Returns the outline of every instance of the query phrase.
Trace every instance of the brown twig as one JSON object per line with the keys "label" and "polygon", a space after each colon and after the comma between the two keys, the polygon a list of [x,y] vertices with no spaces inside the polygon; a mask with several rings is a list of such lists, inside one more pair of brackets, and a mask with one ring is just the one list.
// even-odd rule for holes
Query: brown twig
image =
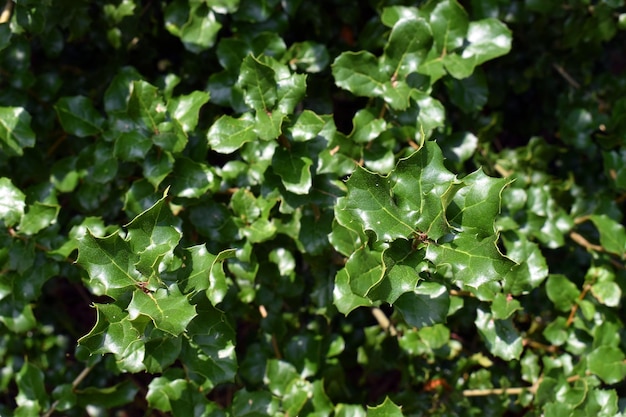
{"label": "brown twig", "polygon": [[588,250],[592,250],[600,252],[605,252],[604,248],[602,246],[594,244],[585,239],[583,236],[578,233],[574,231],[571,231],[569,235],[572,240],[581,246],[582,246]]}
{"label": "brown twig", "polygon": [[[282,355],[279,348],[278,343],[274,334],[272,334],[271,337],[272,348],[273,348],[275,356],[278,360],[282,359]],[[262,318],[267,318],[268,314],[266,309],[263,304],[258,307],[258,308]]]}
{"label": "brown twig", "polygon": [[397,331],[395,327],[391,322],[386,315],[380,308],[375,307],[371,309],[373,317],[374,316],[380,326],[384,331],[389,333],[390,335],[394,337],[398,335]]}
{"label": "brown twig", "polygon": [[1,13],[0,14],[0,24],[6,23],[10,20],[12,12],[13,6],[13,1],[11,0],[7,0],[3,9]]}
{"label": "brown twig", "polygon": [[555,63],[552,64],[554,68],[570,85],[576,89],[580,89],[580,85],[564,68],[559,65]]}
{"label": "brown twig", "polygon": [[[73,392],[87,376],[93,368],[93,366],[90,366],[83,369],[80,374],[76,377],[72,383],[72,390]],[[42,417],[50,417],[60,402],[60,400],[56,400],[50,407]]]}

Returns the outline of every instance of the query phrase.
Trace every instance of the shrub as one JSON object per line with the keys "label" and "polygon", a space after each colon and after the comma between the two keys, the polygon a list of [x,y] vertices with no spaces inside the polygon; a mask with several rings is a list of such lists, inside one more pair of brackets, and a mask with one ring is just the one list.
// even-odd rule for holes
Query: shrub
{"label": "shrub", "polygon": [[622,224],[626,185],[624,42],[626,11],[622,0],[548,2],[475,0],[463,5],[454,0],[420,2],[331,0],[310,3],[296,0],[145,1],[8,1],[0,18],[0,356],[2,363],[0,414],[32,415],[315,416],[487,415],[622,416],[626,362],[621,300],[625,279],[626,233]]}

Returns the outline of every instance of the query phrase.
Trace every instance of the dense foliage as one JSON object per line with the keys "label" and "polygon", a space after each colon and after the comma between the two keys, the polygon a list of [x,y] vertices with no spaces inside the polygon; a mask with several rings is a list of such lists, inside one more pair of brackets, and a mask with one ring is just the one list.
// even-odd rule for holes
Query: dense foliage
{"label": "dense foliage", "polygon": [[172,0],[7,0],[0,21],[0,415],[293,416],[626,416],[626,342],[622,303],[626,280],[626,232],[622,224],[626,198],[626,31],[626,6],[623,0],[429,1],[369,0]]}

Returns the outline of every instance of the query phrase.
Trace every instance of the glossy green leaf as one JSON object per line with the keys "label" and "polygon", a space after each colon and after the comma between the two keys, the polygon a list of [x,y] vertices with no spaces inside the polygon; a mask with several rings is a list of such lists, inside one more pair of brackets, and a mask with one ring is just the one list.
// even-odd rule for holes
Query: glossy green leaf
{"label": "glossy green leaf", "polygon": [[31,235],[36,233],[55,223],[61,207],[57,205],[47,204],[37,202],[28,206],[28,210],[21,219],[17,229],[24,234]]}
{"label": "glossy green leaf", "polygon": [[330,59],[328,51],[325,45],[309,41],[305,41],[292,44],[287,54],[289,66],[294,70],[299,69],[306,72],[313,73],[317,73],[323,70],[328,66]]}
{"label": "glossy green leaf", "polygon": [[191,305],[187,297],[181,293],[175,284],[166,289],[161,288],[154,291],[147,289],[145,291],[135,291],[127,308],[130,320],[135,320],[141,315],[149,317],[152,321],[156,328],[176,336],[185,331],[189,323],[196,315],[195,307]]}
{"label": "glossy green leaf", "polygon": [[132,81],[127,111],[129,116],[136,122],[144,126],[150,133],[155,134],[159,132],[159,124],[165,120],[167,108],[163,102],[160,93],[156,87],[144,81]]}
{"label": "glossy green leaf", "polygon": [[222,25],[218,22],[214,13],[205,3],[197,3],[190,5],[181,1],[176,1],[169,4],[165,10],[165,28],[174,35],[180,37],[186,49],[194,53],[198,53],[212,46]]}
{"label": "glossy green leaf", "polygon": [[426,258],[450,274],[450,277],[470,287],[477,288],[484,284],[499,280],[510,272],[515,264],[503,256],[498,249],[495,236],[478,239],[474,235],[460,234],[450,242],[439,244],[431,244],[427,246]]}
{"label": "glossy green leaf", "polygon": [[604,249],[621,257],[626,256],[626,232],[623,226],[606,215],[593,215],[589,217],[600,233],[600,243]]}
{"label": "glossy green leaf", "polygon": [[70,134],[80,137],[92,136],[101,133],[104,125],[104,119],[94,107],[90,99],[83,96],[75,96],[73,97],[63,97],[56,103],[54,107],[60,122],[64,130]]}
{"label": "glossy green leaf", "polygon": [[236,392],[231,408],[233,417],[258,417],[270,415],[278,411],[278,402],[276,398],[272,398],[272,396],[269,392],[263,391],[258,391],[250,392],[245,389]]}
{"label": "glossy green leaf", "polygon": [[127,404],[136,396],[138,389],[131,381],[125,381],[118,384],[102,388],[98,387],[89,387],[76,390],[78,395],[78,406],[84,408],[91,406],[110,408],[117,407]]}
{"label": "glossy green leaf", "polygon": [[624,353],[617,347],[601,346],[590,353],[587,357],[587,367],[588,371],[598,376],[607,384],[614,384],[623,380],[626,376],[626,366]]}
{"label": "glossy green leaf", "polygon": [[20,222],[24,214],[26,205],[25,202],[25,195],[19,188],[15,187],[9,178],[0,178],[0,218],[6,226],[12,226]]}
{"label": "glossy green leaf", "polygon": [[426,327],[445,322],[448,312],[450,303],[448,291],[446,287],[438,283],[425,281],[419,284],[415,290],[411,292],[407,292],[399,297],[394,305],[400,312],[407,323],[411,326],[419,328]]}
{"label": "glossy green leaf", "polygon": [[87,270],[90,277],[89,285],[94,293],[98,295],[108,295],[116,298],[134,287],[138,282],[143,281],[141,273],[135,269],[135,264],[139,259],[138,255],[132,252],[130,244],[116,233],[103,238],[94,237],[90,231],[79,240],[79,254],[77,263]]}
{"label": "glossy green leaf", "polygon": [[143,173],[146,178],[156,189],[161,183],[172,171],[174,167],[174,158],[172,154],[166,151],[160,152],[153,150],[148,153],[143,161]]}
{"label": "glossy green leaf", "polygon": [[470,45],[465,48],[461,55],[463,59],[471,59],[475,65],[480,65],[486,61],[503,55],[507,53],[511,50],[512,37],[511,32],[504,23],[492,18],[489,18],[475,22],[470,22],[467,33],[467,39]]}
{"label": "glossy green leaf", "polygon": [[249,106],[258,112],[267,112],[273,109],[277,100],[277,84],[275,78],[275,71],[269,66],[252,56],[245,57],[241,66],[241,70],[238,81],[238,85],[244,90],[244,100]]}
{"label": "glossy green leaf", "polygon": [[438,51],[445,55],[446,53],[453,52],[462,46],[468,30],[468,17],[466,12],[456,0],[446,0],[438,2],[429,15],[429,22],[433,32],[434,42]]}
{"label": "glossy green leaf", "polygon": [[188,373],[191,379],[206,389],[210,389],[219,384],[233,381],[237,367],[237,361],[234,344],[235,340],[234,332],[226,320],[223,313],[208,306],[201,305],[197,310],[198,315],[187,327],[180,359],[186,364]]}
{"label": "glossy green leaf", "polygon": [[617,307],[620,303],[622,292],[620,288],[617,283],[613,282],[601,282],[594,284],[591,288],[591,292],[597,300],[601,303],[610,307]]}
{"label": "glossy green leaf", "polygon": [[433,42],[431,28],[425,20],[421,19],[402,19],[394,25],[384,50],[384,54],[381,60],[381,67],[385,73],[391,75],[392,79],[397,79],[404,80],[406,76],[417,71],[420,64],[425,58]]}
{"label": "glossy green leaf", "polygon": [[549,276],[546,285],[546,290],[548,297],[555,305],[558,310],[566,312],[569,311],[579,298],[580,292],[576,285],[569,280],[564,276],[555,274]]}
{"label": "glossy green leaf", "polygon": [[150,383],[147,398],[149,405],[164,412],[172,412],[173,415],[203,416],[216,409],[198,389],[196,385],[184,379],[171,379],[165,376],[156,378]]}
{"label": "glossy green leaf", "polygon": [[477,311],[476,325],[479,332],[485,341],[487,346],[491,353],[505,360],[509,360],[518,359],[522,353],[523,349],[523,345],[522,338],[513,325],[512,320],[497,320],[489,313],[480,307]]}
{"label": "glossy green leaf", "polygon": [[197,198],[210,191],[215,191],[219,185],[217,176],[212,168],[206,164],[198,162],[182,157],[176,160],[172,175],[171,190],[172,194],[180,197],[193,198]]}
{"label": "glossy green leaf", "polygon": [[386,81],[385,77],[379,69],[376,57],[370,52],[344,52],[332,63],[332,72],[336,83],[339,87],[347,90],[358,96],[375,97],[382,95],[383,91],[383,85]]}
{"label": "glossy green leaf", "polygon": [[351,287],[351,280],[357,278],[352,276],[347,268],[344,268],[337,272],[335,279],[335,284],[333,290],[333,301],[339,312],[340,312],[346,315],[355,309],[361,306],[369,306],[373,304],[371,300],[368,298],[354,294]]}
{"label": "glossy green leaf", "polygon": [[223,251],[215,255],[210,254],[206,249],[205,245],[197,245],[188,249],[191,257],[189,266],[191,269],[187,278],[183,286],[184,292],[195,291],[206,291],[207,298],[215,305],[221,302],[226,294],[229,286],[227,282],[223,267],[224,261],[235,256],[235,250],[233,249]]}
{"label": "glossy green leaf", "polygon": [[16,376],[16,381],[19,392],[16,398],[18,406],[23,407],[29,407],[31,411],[43,411],[49,406],[44,381],[44,373],[38,367],[26,361]]}
{"label": "glossy green leaf", "polygon": [[129,132],[123,132],[116,140],[114,150],[114,154],[122,160],[127,161],[136,161],[144,159],[146,155],[152,146],[152,141],[142,134],[136,131]]}
{"label": "glossy green leaf", "polygon": [[31,116],[24,108],[18,107],[0,107],[0,148],[6,153],[10,155],[23,155],[23,148],[35,146],[36,137],[31,127]]}
{"label": "glossy green leaf", "polygon": [[194,91],[192,93],[174,98],[168,101],[167,105],[169,114],[178,121],[185,132],[190,132],[194,130],[198,122],[199,114],[201,107],[209,101],[209,94],[202,91]]}
{"label": "glossy green leaf", "polygon": [[497,294],[492,303],[491,312],[495,320],[503,320],[508,319],[511,315],[517,311],[522,310],[520,302],[504,294],[500,293]]}
{"label": "glossy green leaf", "polygon": [[86,348],[90,355],[94,355],[110,353],[114,354],[117,366],[122,370],[132,372],[138,372],[144,369],[143,361],[145,354],[145,346],[141,338],[141,333],[133,324],[129,318],[128,313],[115,304],[95,304],[97,312],[97,320],[95,325],[92,330],[78,341],[79,345]]}
{"label": "glossy green leaf", "polygon": [[138,257],[135,267],[144,277],[151,278],[158,275],[163,268],[163,263],[167,263],[168,258],[172,256],[173,252],[181,237],[181,232],[174,227],[175,221],[166,202],[166,195],[148,209],[141,213],[126,225],[127,233],[126,240],[130,240],[130,245],[133,251]]}
{"label": "glossy green leaf", "polygon": [[237,119],[227,115],[222,116],[212,125],[207,134],[208,142],[212,149],[220,153],[230,154],[240,148],[245,143],[255,140],[256,136],[254,129],[254,122],[248,113]]}
{"label": "glossy green leaf", "polygon": [[272,160],[272,164],[274,172],[279,175],[285,188],[289,191],[296,194],[308,194],[312,184],[312,175],[311,168],[313,161],[307,156],[297,154],[302,152],[297,152],[303,148],[301,147],[292,146],[289,150],[283,147],[278,147],[275,152]]}
{"label": "glossy green leaf", "polygon": [[462,181],[465,187],[456,192],[446,214],[450,222],[456,229],[473,234],[480,238],[492,235],[494,234],[494,220],[500,211],[500,194],[508,182],[504,179],[497,179],[486,176],[480,169],[464,177]]}
{"label": "glossy green leaf", "polygon": [[368,407],[367,412],[367,417],[402,417],[403,415],[401,408],[392,401],[387,397],[386,397],[384,402],[374,407]]}

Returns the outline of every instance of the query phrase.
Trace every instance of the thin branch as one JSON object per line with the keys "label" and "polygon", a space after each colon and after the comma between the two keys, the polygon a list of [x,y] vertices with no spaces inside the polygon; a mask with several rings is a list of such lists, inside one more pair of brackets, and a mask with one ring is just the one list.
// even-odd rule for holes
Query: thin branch
{"label": "thin branch", "polygon": [[372,314],[375,318],[380,326],[384,331],[389,333],[390,335],[395,337],[398,334],[396,329],[386,315],[380,308],[375,307],[371,309]]}
{"label": "thin branch", "polygon": [[477,396],[500,395],[504,394],[509,395],[519,395],[526,391],[534,394],[536,390],[536,386],[532,385],[534,386],[522,387],[504,388],[482,389],[473,389],[463,390],[462,394],[467,397]]}
{"label": "thin branch", "polygon": [[[90,366],[83,369],[80,374],[76,377],[72,383],[72,391],[74,391],[87,376],[93,368],[93,366]],[[46,413],[41,416],[43,417],[50,417],[60,402],[60,400],[56,400],[50,407]]]}
{"label": "thin branch", "polygon": [[1,13],[0,14],[0,24],[6,23],[10,20],[12,12],[13,6],[13,1],[11,0],[7,0],[3,9]]}
{"label": "thin branch", "polygon": [[[282,357],[275,334],[271,334],[271,341],[272,347],[274,351],[275,357],[280,360]],[[259,305],[258,309],[262,317],[263,318],[267,318],[268,314],[266,309],[263,305]]]}
{"label": "thin branch", "polygon": [[555,63],[552,64],[554,68],[570,85],[576,89],[580,89],[580,85],[564,68],[559,65]]}
{"label": "thin branch", "polygon": [[[566,322],[566,327],[568,327],[573,323],[575,316],[576,313],[578,309],[579,303],[575,303],[572,307],[570,311],[570,314]],[[587,284],[583,288],[579,296],[579,300],[583,300],[587,293],[591,288],[591,285]]]}
{"label": "thin branch", "polygon": [[604,248],[603,247],[599,245],[593,244],[584,238],[583,236],[576,232],[572,231],[569,235],[572,240],[581,246],[582,246],[588,250],[592,250],[600,252],[605,252]]}

